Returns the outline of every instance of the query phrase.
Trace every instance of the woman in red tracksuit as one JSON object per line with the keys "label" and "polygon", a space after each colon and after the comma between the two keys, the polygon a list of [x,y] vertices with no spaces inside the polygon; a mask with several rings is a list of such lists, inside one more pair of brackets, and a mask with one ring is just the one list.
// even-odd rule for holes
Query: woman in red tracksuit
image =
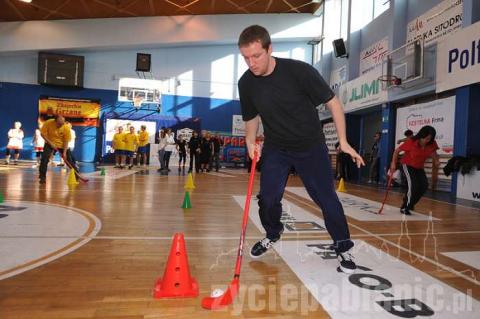
{"label": "woman in red tracksuit", "polygon": [[390,173],[395,171],[399,153],[403,151],[404,153],[401,159],[401,169],[407,182],[407,190],[404,196],[402,206],[400,210],[402,214],[411,215],[411,210],[413,210],[415,205],[425,193],[428,188],[428,181],[424,169],[424,164],[427,158],[432,157],[434,166],[439,167],[439,157],[436,151],[439,148],[435,140],[436,132],[432,126],[423,126],[417,134],[403,143],[394,151],[392,161],[390,167]]}

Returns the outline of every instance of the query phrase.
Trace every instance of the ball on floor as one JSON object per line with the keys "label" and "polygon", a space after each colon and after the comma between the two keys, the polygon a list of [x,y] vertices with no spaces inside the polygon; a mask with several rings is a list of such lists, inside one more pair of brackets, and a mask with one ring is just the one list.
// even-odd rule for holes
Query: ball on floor
{"label": "ball on floor", "polygon": [[210,296],[214,298],[217,297],[218,297],[224,294],[224,291],[221,289],[214,289],[211,294]]}

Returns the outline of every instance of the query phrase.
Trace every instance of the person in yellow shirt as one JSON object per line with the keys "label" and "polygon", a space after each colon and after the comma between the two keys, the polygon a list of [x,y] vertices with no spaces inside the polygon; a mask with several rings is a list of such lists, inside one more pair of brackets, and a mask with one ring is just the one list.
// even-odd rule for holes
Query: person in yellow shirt
{"label": "person in yellow shirt", "polygon": [[140,131],[138,135],[138,139],[137,160],[137,166],[140,166],[141,161],[143,163],[142,164],[145,168],[147,161],[147,147],[149,140],[149,135],[147,131],[146,130],[146,125],[142,125]]}
{"label": "person in yellow shirt", "polygon": [[115,158],[115,168],[123,168],[123,163],[125,163],[125,146],[124,137],[125,133],[123,132],[123,128],[124,127],[120,126],[117,129],[117,133],[114,134],[112,142],[112,146],[114,150]]}
{"label": "person in yellow shirt", "polygon": [[134,154],[139,143],[137,133],[136,135],[134,126],[130,126],[129,131],[129,132],[124,135],[124,139],[123,140],[125,144],[125,154],[128,159],[129,157],[129,164],[128,168],[131,169],[133,166]]}
{"label": "person in yellow shirt", "polygon": [[45,141],[44,151],[43,152],[39,169],[39,181],[42,185],[46,183],[46,176],[48,163],[50,159],[50,155],[55,151],[58,150],[62,155],[71,165],[75,167],[75,162],[73,159],[70,151],[68,145],[71,139],[70,125],[66,122],[64,116],[58,115],[53,119],[45,121],[40,131],[42,136]]}

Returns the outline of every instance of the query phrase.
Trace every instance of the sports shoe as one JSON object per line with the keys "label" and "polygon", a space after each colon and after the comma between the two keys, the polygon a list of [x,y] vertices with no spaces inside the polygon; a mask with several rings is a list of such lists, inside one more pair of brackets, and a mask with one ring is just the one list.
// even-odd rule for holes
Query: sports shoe
{"label": "sports shoe", "polygon": [[40,178],[39,180],[39,184],[46,184],[46,179],[44,178]]}
{"label": "sports shoe", "polygon": [[255,259],[259,258],[265,254],[273,245],[279,238],[275,240],[272,240],[268,238],[265,238],[260,241],[259,241],[254,245],[250,251],[250,256]]}
{"label": "sports shoe", "polygon": [[339,268],[338,269],[342,272],[348,274],[353,274],[357,268],[355,262],[353,261],[354,257],[353,256],[350,252],[350,250],[341,253],[337,253],[337,258],[340,264]]}
{"label": "sports shoe", "polygon": [[400,210],[401,214],[408,215],[412,215],[409,209],[407,208],[401,208]]}

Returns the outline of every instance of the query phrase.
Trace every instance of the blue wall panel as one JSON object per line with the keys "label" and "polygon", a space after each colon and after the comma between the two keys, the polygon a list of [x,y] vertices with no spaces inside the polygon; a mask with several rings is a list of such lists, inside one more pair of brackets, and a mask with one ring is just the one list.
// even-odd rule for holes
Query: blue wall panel
{"label": "blue wall panel", "polygon": [[[143,107],[139,110],[134,109],[130,103],[117,102],[117,90],[87,89],[69,89],[28,84],[8,83],[0,83],[0,108],[1,112],[0,127],[0,152],[4,153],[8,140],[7,133],[9,128],[13,126],[14,121],[22,122],[25,134],[24,149],[21,154],[21,158],[30,159],[34,157],[30,143],[37,125],[38,109],[38,100],[41,95],[70,98],[76,98],[97,99],[101,101],[102,110],[101,115],[108,113],[110,118],[116,116],[126,118],[138,119],[157,113],[155,105]],[[240,105],[239,101],[167,95],[163,95],[162,100],[161,116],[196,117],[201,119],[202,129],[227,132],[231,131],[233,114],[240,114]],[[74,154],[79,161],[92,162],[96,160],[96,155],[101,154],[102,136],[102,129],[91,127],[75,127],[77,138]]]}

